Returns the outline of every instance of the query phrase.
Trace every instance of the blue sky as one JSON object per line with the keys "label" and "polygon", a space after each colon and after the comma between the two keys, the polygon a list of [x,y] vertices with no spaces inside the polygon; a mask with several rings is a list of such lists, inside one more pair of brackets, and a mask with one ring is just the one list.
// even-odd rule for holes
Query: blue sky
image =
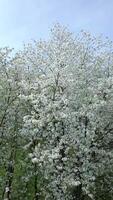
{"label": "blue sky", "polygon": [[23,42],[28,42],[32,39],[47,38],[49,33],[49,30],[56,21],[64,25],[68,25],[71,31],[76,33],[82,29],[87,30],[96,35],[102,34],[108,37],[113,40],[113,0],[0,0],[0,47],[8,46],[17,48],[15,49],[21,48]]}

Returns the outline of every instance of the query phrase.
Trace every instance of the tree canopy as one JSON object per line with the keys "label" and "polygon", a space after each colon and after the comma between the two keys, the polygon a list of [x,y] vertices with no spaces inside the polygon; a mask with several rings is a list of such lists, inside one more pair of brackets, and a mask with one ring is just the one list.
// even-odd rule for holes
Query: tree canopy
{"label": "tree canopy", "polygon": [[46,41],[41,40],[30,43],[24,45],[23,49],[15,53],[8,47],[0,49],[0,199],[7,200],[88,200],[113,200],[113,103],[113,42],[99,37],[95,37],[84,31],[77,35],[72,34],[66,27],[55,24],[51,30],[50,38]]}

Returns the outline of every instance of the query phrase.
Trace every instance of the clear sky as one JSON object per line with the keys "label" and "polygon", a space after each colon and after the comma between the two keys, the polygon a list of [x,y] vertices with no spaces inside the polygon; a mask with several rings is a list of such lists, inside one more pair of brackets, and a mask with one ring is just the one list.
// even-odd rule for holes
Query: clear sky
{"label": "clear sky", "polygon": [[68,25],[71,31],[76,33],[82,29],[87,30],[96,35],[102,34],[108,37],[113,40],[113,0],[0,0],[0,47],[8,46],[17,48],[15,49],[21,48],[23,42],[28,42],[32,39],[47,38],[48,36],[49,30],[56,21],[64,25]]}

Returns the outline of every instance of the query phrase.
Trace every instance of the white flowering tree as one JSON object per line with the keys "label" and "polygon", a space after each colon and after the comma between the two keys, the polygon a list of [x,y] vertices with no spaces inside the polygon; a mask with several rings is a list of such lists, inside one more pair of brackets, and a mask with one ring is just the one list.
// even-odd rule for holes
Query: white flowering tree
{"label": "white flowering tree", "polygon": [[[108,41],[104,44],[100,38],[96,39],[90,36],[90,34],[83,32],[80,37],[74,38],[68,30],[63,27],[57,25],[51,30],[52,34],[52,38],[47,42],[35,42],[34,45],[29,44],[24,51],[24,60],[28,65],[30,70],[35,72],[35,80],[29,84],[29,94],[20,97],[29,102],[31,109],[29,114],[24,116],[24,127],[22,132],[30,138],[30,144],[25,147],[29,147],[32,143],[34,145],[29,155],[35,167],[36,181],[41,172],[44,182],[40,192],[36,188],[35,199],[41,199],[40,195],[43,193],[45,195],[45,199],[72,199],[81,200],[86,198],[93,199],[95,198],[95,190],[98,177],[103,177],[106,172],[111,175],[113,167],[112,149],[110,143],[112,140],[112,49],[112,43]],[[110,195],[112,196],[112,191]]]}
{"label": "white flowering tree", "polygon": [[17,60],[17,57],[13,55],[13,49],[5,48],[4,48],[0,50],[0,198],[9,200],[12,199],[12,191],[13,179],[15,179],[15,170],[17,167],[17,163],[19,162],[17,158],[18,151],[20,151],[21,147],[20,147],[23,143],[21,139],[21,135],[19,134],[21,127],[22,129],[23,114],[25,110],[24,108],[25,106],[20,103],[19,95],[23,92],[23,88],[21,86],[22,79],[23,75],[20,68],[19,63],[19,57]]}
{"label": "white flowering tree", "polygon": [[1,72],[0,77],[0,102],[1,110],[0,114],[1,154],[1,159],[2,169],[0,169],[2,186],[0,195],[2,199],[49,200],[53,199],[58,200],[106,200],[104,199],[112,200],[113,194],[112,188],[113,184],[112,178],[113,176],[113,124],[112,120],[113,114],[113,48],[113,44],[107,39],[103,42],[100,37],[96,38],[83,31],[75,37],[64,27],[57,24],[51,29],[51,38],[47,41],[35,41],[31,44],[25,45],[23,50],[19,52],[11,58],[9,56],[10,49],[2,50],[0,55],[1,63],[0,68]]}

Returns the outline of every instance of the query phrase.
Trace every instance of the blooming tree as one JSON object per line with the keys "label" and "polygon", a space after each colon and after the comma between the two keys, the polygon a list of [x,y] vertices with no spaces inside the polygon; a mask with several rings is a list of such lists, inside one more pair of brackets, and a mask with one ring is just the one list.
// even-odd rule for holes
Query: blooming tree
{"label": "blooming tree", "polygon": [[[1,162],[6,170],[1,172],[6,177],[1,179],[3,183],[2,191],[2,199],[32,199],[39,200],[37,199],[82,200],[86,200],[96,199],[100,200],[105,198],[112,199],[113,195],[112,185],[113,167],[113,150],[112,146],[113,134],[113,125],[112,121],[113,109],[113,71],[112,67],[113,59],[113,44],[107,39],[103,42],[100,37],[96,38],[83,31],[75,37],[64,27],[57,24],[51,30],[51,38],[47,41],[35,41],[31,44],[25,45],[22,51],[20,51],[13,57],[9,57],[10,50],[6,49],[5,54],[2,49],[0,56],[1,62],[0,70],[1,70],[0,92],[1,106],[0,120],[1,136]],[[16,190],[20,193],[17,194]]]}
{"label": "blooming tree", "polygon": [[[94,199],[95,193],[95,185],[98,176],[102,176],[106,170],[112,171],[112,150],[109,145],[112,138],[112,111],[111,107],[112,97],[112,70],[109,65],[112,63],[111,54],[112,43],[108,42],[106,46],[99,38],[97,40],[88,34],[83,32],[81,37],[75,38],[63,27],[56,25],[52,30],[52,38],[47,42],[35,42],[34,46],[29,45],[25,49],[25,58],[28,64],[32,68],[33,67],[36,74],[36,78],[29,86],[30,93],[22,98],[29,102],[32,108],[29,114],[24,116],[24,127],[22,131],[32,140],[30,144],[36,141],[34,148],[30,154],[32,162],[36,165],[39,172],[43,174],[43,178],[48,180],[44,190],[46,200],[47,199],[83,199],[89,196],[89,198]],[[111,71],[108,77],[108,66]],[[107,165],[110,160],[110,166]]]}

